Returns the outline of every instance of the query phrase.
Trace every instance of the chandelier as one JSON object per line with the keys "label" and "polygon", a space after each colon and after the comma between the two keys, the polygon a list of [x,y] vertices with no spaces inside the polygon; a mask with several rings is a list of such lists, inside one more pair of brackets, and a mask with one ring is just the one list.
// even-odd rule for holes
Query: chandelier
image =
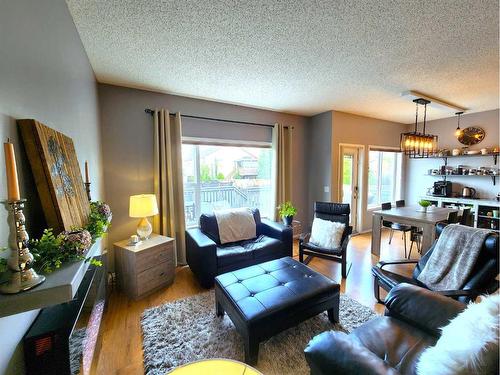
{"label": "chandelier", "polygon": [[[428,99],[418,98],[412,101],[417,104],[416,105],[415,128],[413,132],[402,133],[400,139],[400,148],[403,153],[411,158],[426,158],[432,156],[437,152],[438,142],[438,136],[429,134],[426,134],[426,114],[427,106],[430,102]],[[423,133],[418,132],[418,113],[419,105],[424,105]]]}

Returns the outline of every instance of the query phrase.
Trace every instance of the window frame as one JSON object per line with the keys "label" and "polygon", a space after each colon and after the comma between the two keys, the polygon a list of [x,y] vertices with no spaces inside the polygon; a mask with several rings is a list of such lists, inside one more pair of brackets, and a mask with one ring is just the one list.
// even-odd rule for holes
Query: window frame
{"label": "window frame", "polygon": [[[394,204],[398,198],[398,184],[400,187],[399,194],[401,199],[403,195],[403,189],[401,185],[403,180],[404,166],[404,159],[403,154],[399,147],[378,146],[370,145],[368,148],[368,166],[367,174],[369,175],[370,163],[370,152],[374,151],[398,154],[400,155],[400,162],[397,155],[395,159],[393,173],[396,177],[393,185],[392,198],[391,203]],[[382,185],[381,181],[382,179],[382,169],[383,159],[382,154],[379,154],[378,161],[378,168],[379,172],[377,178],[377,202],[371,206],[367,201],[367,210],[375,210],[380,208],[382,203],[380,200]],[[367,177],[367,193],[368,195],[370,190],[369,187],[369,177]],[[400,170],[398,172],[398,166],[400,166]]]}
{"label": "window frame", "polygon": [[[255,141],[243,141],[213,138],[203,138],[183,136],[181,139],[181,145],[208,146],[235,147],[261,148],[272,149],[273,147],[273,142]],[[197,160],[195,162],[195,166],[196,182],[200,183],[199,151],[198,152]],[[273,192],[275,188],[274,183],[274,173],[273,169],[275,165],[274,160],[271,165],[271,192]],[[189,225],[185,222],[186,229],[190,229],[199,227],[199,223]],[[261,218],[268,218],[267,216],[261,214]],[[184,181],[183,183],[183,195],[184,193]],[[273,197],[275,195],[271,193]]]}

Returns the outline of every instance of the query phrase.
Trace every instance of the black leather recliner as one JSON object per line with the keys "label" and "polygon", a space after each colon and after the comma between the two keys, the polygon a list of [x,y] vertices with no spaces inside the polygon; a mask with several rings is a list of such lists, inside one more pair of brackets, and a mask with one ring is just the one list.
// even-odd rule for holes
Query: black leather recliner
{"label": "black leather recliner", "polygon": [[288,256],[292,257],[293,237],[292,228],[266,219],[261,219],[259,210],[255,209],[253,214],[256,225],[257,238],[228,244],[221,244],[219,234],[218,224],[214,214],[202,214],[199,223],[199,228],[195,228],[186,230],[186,242],[187,262],[190,268],[202,286],[206,288],[213,286],[215,276],[231,271],[271,260]]}
{"label": "black leather recliner", "polygon": [[441,334],[439,328],[445,326],[464,309],[467,305],[423,288],[408,284],[400,284],[391,290],[385,301],[386,309],[385,316],[379,316],[365,323],[348,334],[338,331],[328,331],[315,336],[306,347],[304,353],[311,370],[311,375],[382,374],[416,374],[416,365],[421,354],[426,348],[435,345]]}
{"label": "black leather recliner", "polygon": [[[443,295],[457,299],[462,302],[467,303],[474,300],[481,294],[488,292],[492,292],[498,288],[498,282],[495,280],[498,274],[499,238],[498,233],[492,233],[487,236],[485,242],[470,276],[464,285],[460,290],[435,291]],[[374,277],[374,294],[376,299],[381,303],[380,294],[380,287],[387,291],[401,283],[407,283],[426,288],[428,287],[417,279],[417,278],[425,266],[436,245],[436,240],[429,250],[422,256],[420,260],[411,259],[407,259],[388,261],[380,261],[376,266],[372,267],[372,273]],[[412,277],[407,277],[390,271],[385,269],[386,266],[400,264],[410,264],[412,263],[416,264]],[[438,237],[447,224],[445,223],[439,223],[436,227]]]}

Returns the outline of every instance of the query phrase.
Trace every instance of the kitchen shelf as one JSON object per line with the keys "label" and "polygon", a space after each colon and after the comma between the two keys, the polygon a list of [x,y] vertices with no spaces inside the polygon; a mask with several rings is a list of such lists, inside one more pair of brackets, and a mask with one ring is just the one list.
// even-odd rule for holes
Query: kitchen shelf
{"label": "kitchen shelf", "polygon": [[485,154],[485,155],[478,153],[480,154],[467,154],[459,155],[453,156],[455,155],[439,156],[432,156],[428,158],[445,159],[445,165],[447,165],[447,159],[450,158],[454,158],[473,157],[493,157],[494,163],[496,166],[498,159],[498,157],[500,153],[493,153]]}
{"label": "kitchen shelf", "polygon": [[496,220],[500,220],[500,218],[498,217],[489,216],[485,215],[478,215],[479,218],[492,219]]}
{"label": "kitchen shelf", "polygon": [[451,174],[426,174],[426,176],[439,177],[444,177],[445,179],[449,177],[491,177],[494,187],[496,184],[496,178],[500,176],[498,175],[469,175]]}
{"label": "kitchen shelf", "polygon": [[[72,300],[90,264],[83,260],[65,264],[60,268],[48,274],[44,274],[46,281],[33,289],[15,294],[0,294],[0,318],[3,317],[66,302]],[[97,240],[87,252],[86,257],[93,257],[101,254],[101,241]]]}

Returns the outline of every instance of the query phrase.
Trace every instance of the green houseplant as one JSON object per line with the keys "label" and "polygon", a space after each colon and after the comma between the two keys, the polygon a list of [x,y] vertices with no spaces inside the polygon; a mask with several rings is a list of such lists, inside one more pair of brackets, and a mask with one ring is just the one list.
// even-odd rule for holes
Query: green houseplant
{"label": "green houseplant", "polygon": [[417,203],[421,206],[421,212],[427,212],[427,208],[431,205],[431,202],[427,200],[421,200]]}
{"label": "green houseplant", "polygon": [[278,206],[279,214],[283,221],[285,225],[290,226],[291,226],[293,219],[294,216],[297,212],[297,210],[290,201],[288,201],[283,203]]}

